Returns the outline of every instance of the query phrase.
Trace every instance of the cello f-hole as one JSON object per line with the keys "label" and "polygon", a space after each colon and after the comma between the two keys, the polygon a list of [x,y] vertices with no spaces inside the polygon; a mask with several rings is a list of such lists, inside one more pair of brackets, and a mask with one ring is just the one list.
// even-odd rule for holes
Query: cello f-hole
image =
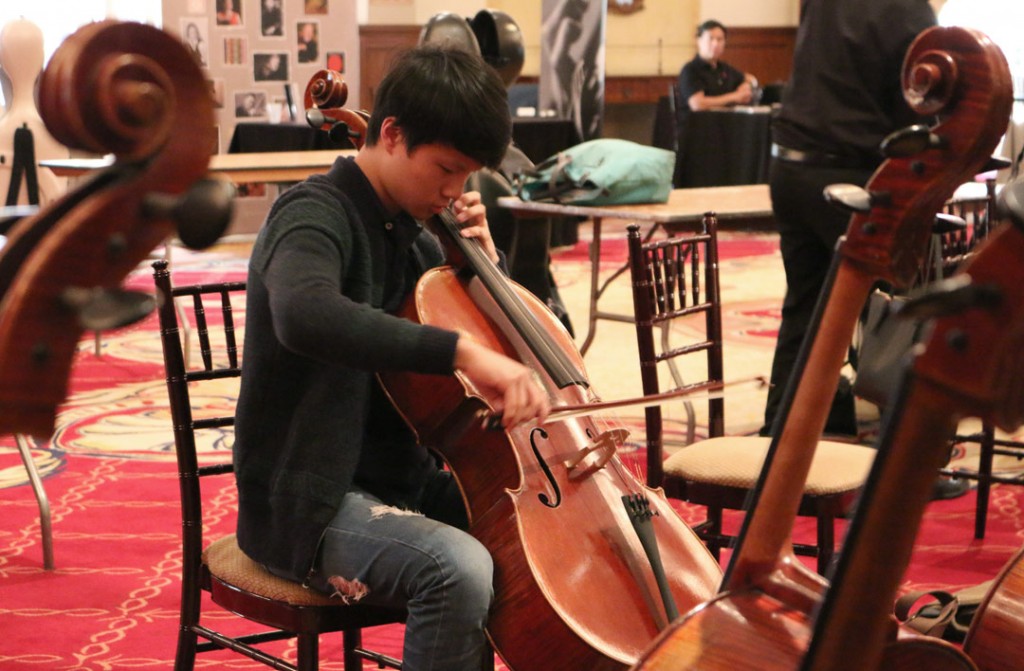
{"label": "cello f-hole", "polygon": [[547,494],[542,492],[537,495],[542,504],[550,508],[556,508],[561,505],[562,496],[558,484],[545,460],[541,454],[537,442],[537,436],[539,435],[541,440],[546,440],[549,434],[543,429],[538,427],[532,430],[530,436],[530,442],[533,453],[547,480],[554,494],[553,500]]}

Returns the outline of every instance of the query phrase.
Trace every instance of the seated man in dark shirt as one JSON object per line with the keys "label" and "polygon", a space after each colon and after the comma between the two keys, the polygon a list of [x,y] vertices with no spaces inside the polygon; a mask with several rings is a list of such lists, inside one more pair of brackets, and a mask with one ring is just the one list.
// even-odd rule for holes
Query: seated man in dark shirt
{"label": "seated man in dark shirt", "polygon": [[714,20],[707,20],[697,28],[697,55],[681,69],[678,81],[679,109],[698,111],[737,105],[751,104],[753,100],[753,91],[758,82],[751,74],[741,72],[720,59],[725,49],[727,31],[723,24]]}

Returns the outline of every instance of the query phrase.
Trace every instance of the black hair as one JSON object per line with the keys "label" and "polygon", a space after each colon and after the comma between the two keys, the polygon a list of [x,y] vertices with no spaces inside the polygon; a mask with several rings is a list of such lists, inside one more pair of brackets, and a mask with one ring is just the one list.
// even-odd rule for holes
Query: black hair
{"label": "black hair", "polygon": [[404,52],[396,61],[378,87],[367,131],[366,143],[372,147],[379,139],[381,124],[386,117],[394,117],[402,131],[409,151],[420,145],[438,143],[449,146],[490,168],[496,168],[501,162],[511,141],[511,118],[508,105],[506,88],[495,70],[486,64],[480,56],[459,49],[426,45]]}
{"label": "black hair", "polygon": [[699,37],[705,32],[716,28],[722,30],[727,36],[727,28],[720,22],[713,19],[709,19],[700,24],[697,29],[696,36]]}

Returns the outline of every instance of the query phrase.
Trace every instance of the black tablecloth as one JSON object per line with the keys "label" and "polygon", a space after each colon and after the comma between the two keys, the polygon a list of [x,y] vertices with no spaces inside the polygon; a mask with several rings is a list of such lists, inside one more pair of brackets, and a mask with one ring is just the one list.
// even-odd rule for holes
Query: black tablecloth
{"label": "black tablecloth", "polygon": [[539,117],[514,117],[513,122],[513,138],[515,145],[527,155],[534,163],[538,163],[560,151],[579,143],[575,127],[570,119]]}
{"label": "black tablecloth", "polygon": [[305,124],[289,123],[274,124],[263,122],[237,123],[227,153],[241,153],[341,149],[352,148],[347,142],[336,142],[330,139],[328,133],[311,127]]}
{"label": "black tablecloth", "polygon": [[[351,148],[348,144],[331,141],[327,133],[304,124],[288,123],[272,124],[264,122],[237,123],[228,149],[228,153],[239,153],[338,149]],[[553,118],[528,118],[518,117],[513,120],[513,141],[534,163],[539,162],[559,151],[578,143],[574,126],[570,120]]]}
{"label": "black tablecloth", "polygon": [[766,108],[753,108],[744,111],[724,110],[686,113],[680,124],[676,173],[674,182],[676,187],[724,186],[767,183],[770,158],[770,110]]}

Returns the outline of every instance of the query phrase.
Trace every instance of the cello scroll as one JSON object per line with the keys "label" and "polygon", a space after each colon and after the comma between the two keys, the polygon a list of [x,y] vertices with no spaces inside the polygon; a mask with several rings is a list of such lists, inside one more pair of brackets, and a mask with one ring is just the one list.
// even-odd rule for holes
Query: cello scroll
{"label": "cello scroll", "polygon": [[310,126],[327,132],[333,141],[339,142],[345,140],[349,142],[356,148],[361,148],[364,142],[369,113],[365,111],[347,109],[343,107],[348,98],[348,87],[339,73],[333,70],[325,69],[315,73],[308,83],[304,95],[304,104],[306,111],[306,119]]}
{"label": "cello scroll", "polygon": [[209,245],[219,237],[230,219],[232,187],[224,182],[204,181],[215,136],[212,104],[204,76],[184,46],[166,32],[141,24],[106,21],[85,25],[65,41],[54,54],[40,81],[40,113],[50,132],[67,147],[115,156],[115,164],[86,178],[83,185],[13,226],[0,259],[0,432],[52,433],[57,405],[65,399],[67,380],[78,341],[85,329],[123,325],[148,314],[154,302],[147,296],[120,289],[121,280],[178,227],[183,242],[195,247]]}

